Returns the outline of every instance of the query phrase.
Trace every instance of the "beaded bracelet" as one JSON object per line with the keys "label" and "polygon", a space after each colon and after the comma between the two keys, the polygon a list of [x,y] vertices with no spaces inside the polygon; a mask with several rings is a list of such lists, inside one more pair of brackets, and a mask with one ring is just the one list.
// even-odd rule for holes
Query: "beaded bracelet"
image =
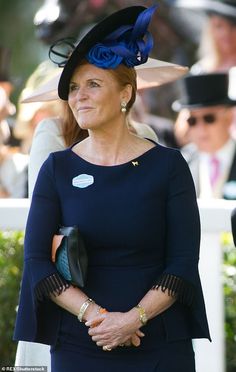
{"label": "beaded bracelet", "polygon": [[85,312],[90,304],[94,302],[92,299],[88,298],[81,306],[79,310],[79,313],[77,317],[80,322],[83,322],[83,317],[85,313]]}

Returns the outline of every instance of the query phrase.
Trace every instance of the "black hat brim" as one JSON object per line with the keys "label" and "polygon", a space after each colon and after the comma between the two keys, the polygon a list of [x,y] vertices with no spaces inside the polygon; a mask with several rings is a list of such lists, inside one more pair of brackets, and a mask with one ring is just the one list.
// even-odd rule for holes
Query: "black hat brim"
{"label": "black hat brim", "polygon": [[235,106],[236,104],[236,100],[233,100],[229,98],[225,98],[227,99],[222,100],[207,102],[202,102],[191,104],[185,102],[187,101],[182,100],[178,100],[174,101],[172,105],[172,109],[176,112],[178,112],[182,109],[186,108],[187,109],[195,109],[207,107],[218,106],[222,106],[220,105],[227,106]]}
{"label": "black hat brim", "polygon": [[118,11],[112,14],[94,26],[82,39],[78,44],[68,60],[62,72],[60,80],[58,86],[58,93],[59,97],[63,100],[67,100],[69,91],[69,84],[72,76],[75,69],[78,65],[80,61],[84,59],[88,52],[95,44],[104,40],[104,38],[121,26],[126,25],[134,24],[136,20],[140,13],[144,11],[147,7],[139,6],[132,6]]}

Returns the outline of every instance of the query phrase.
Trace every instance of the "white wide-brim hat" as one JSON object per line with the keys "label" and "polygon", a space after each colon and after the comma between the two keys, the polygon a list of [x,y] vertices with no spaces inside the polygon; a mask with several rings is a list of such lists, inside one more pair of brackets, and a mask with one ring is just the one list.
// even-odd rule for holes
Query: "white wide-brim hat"
{"label": "white wide-brim hat", "polygon": [[[184,75],[189,71],[188,67],[183,66],[151,58],[148,58],[146,63],[135,67],[137,74],[137,86],[138,90],[150,88],[157,87],[164,84],[172,82],[180,78]],[[44,102],[51,101],[59,99],[58,92],[58,85],[61,75],[62,69],[58,67],[53,74],[52,78],[48,79],[46,82],[41,84],[32,92],[21,101],[22,103],[39,102]]]}

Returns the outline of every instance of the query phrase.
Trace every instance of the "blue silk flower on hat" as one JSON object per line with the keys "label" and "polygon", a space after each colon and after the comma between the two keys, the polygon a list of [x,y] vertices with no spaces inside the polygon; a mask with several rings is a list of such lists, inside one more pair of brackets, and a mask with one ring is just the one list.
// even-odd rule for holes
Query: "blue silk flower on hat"
{"label": "blue silk flower on hat", "polygon": [[158,6],[153,6],[140,13],[134,25],[125,25],[120,27],[105,38],[103,42],[95,44],[90,50],[87,56],[87,60],[98,67],[106,69],[113,69],[122,63],[129,67],[133,67],[144,63],[147,61],[149,53],[153,46],[153,39],[151,34],[147,30],[149,24],[152,16],[157,7]]}

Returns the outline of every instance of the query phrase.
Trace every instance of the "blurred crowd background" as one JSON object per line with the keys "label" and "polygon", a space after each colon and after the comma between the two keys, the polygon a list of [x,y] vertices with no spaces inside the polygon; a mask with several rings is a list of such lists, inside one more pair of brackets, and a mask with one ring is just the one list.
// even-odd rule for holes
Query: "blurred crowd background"
{"label": "blurred crowd background", "polygon": [[[212,3],[210,11],[202,6],[204,0],[161,0],[157,1],[107,0],[14,0],[14,5],[8,1],[0,0],[0,12],[1,16],[0,29],[1,34],[0,47],[0,198],[19,198],[28,196],[28,179],[29,157],[35,129],[44,118],[58,116],[59,108],[55,101],[46,102],[22,103],[22,100],[47,79],[54,67],[48,56],[49,47],[59,39],[72,36],[76,41],[92,25],[114,11],[127,6],[136,5],[150,6],[157,3],[159,7],[152,22],[151,31],[155,40],[151,57],[190,67],[191,74],[197,74],[217,72],[228,72],[236,63],[236,14],[221,14],[214,11],[215,3],[226,5],[235,9],[234,1],[206,0],[205,3]],[[176,110],[172,103],[179,99],[183,93],[182,81],[180,80],[155,88],[139,91],[138,102],[133,112],[135,120],[149,125],[156,134],[160,143],[181,149],[185,155],[185,146],[193,142],[193,131],[187,121],[186,110]],[[230,136],[234,139],[235,126],[231,125]],[[236,199],[236,186],[234,191],[229,193],[231,199]],[[189,151],[186,156],[188,161]]]}

